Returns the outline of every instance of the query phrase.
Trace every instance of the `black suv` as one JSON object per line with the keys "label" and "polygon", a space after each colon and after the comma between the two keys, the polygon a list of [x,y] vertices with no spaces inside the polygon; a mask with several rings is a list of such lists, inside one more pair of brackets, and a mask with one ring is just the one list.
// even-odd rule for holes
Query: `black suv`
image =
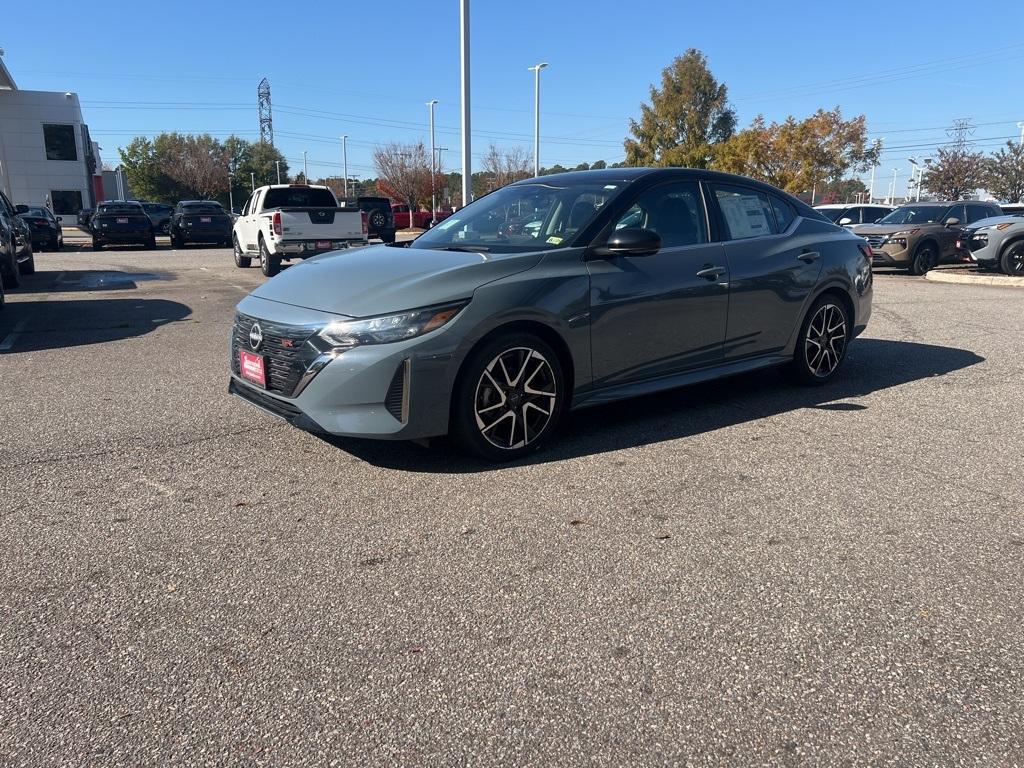
{"label": "black suv", "polygon": [[17,209],[1,190],[0,192],[0,205],[10,222],[10,226],[13,230],[13,253],[10,258],[0,264],[0,276],[5,287],[16,288],[20,285],[20,274],[32,274],[35,270],[31,231],[27,223],[19,217]]}
{"label": "black suv", "polygon": [[233,220],[218,201],[204,200],[180,201],[174,210],[168,229],[171,239],[172,248],[182,248],[188,243],[214,243],[227,247],[231,246]]}
{"label": "black suv", "polygon": [[395,222],[390,198],[384,197],[362,196],[357,198],[346,200],[344,206],[350,208],[355,207],[367,214],[369,238],[379,238],[386,243],[395,243]]}
{"label": "black suv", "polygon": [[154,229],[157,233],[165,234],[169,234],[169,225],[174,207],[168,204],[140,201],[146,213],[153,223]]}
{"label": "black suv", "polygon": [[101,250],[103,246],[111,243],[126,244],[140,244],[150,249],[156,248],[154,225],[139,202],[133,201],[105,201],[99,204],[90,224],[93,250]]}

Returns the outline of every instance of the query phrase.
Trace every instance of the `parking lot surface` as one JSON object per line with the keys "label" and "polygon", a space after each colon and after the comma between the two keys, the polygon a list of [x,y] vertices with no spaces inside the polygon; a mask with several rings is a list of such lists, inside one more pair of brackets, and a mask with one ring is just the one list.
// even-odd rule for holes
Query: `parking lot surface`
{"label": "parking lot surface", "polygon": [[264,279],[257,269],[236,270],[226,249],[168,250],[46,253],[0,314],[0,723],[0,764],[19,765],[1014,765],[1024,763],[1024,474],[1021,470],[1024,290],[941,284],[899,275],[877,275],[874,317],[833,386],[799,390],[768,372],[573,414],[556,444],[528,462],[502,468],[468,461],[447,447],[319,439],[227,395],[227,342],[234,303]]}

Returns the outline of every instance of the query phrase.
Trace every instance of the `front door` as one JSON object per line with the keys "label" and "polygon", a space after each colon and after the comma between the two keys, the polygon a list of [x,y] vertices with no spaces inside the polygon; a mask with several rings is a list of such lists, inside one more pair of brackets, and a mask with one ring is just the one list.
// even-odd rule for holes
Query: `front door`
{"label": "front door", "polygon": [[591,280],[592,359],[595,388],[662,376],[718,362],[722,358],[728,303],[728,271],[723,243],[710,243],[708,218],[700,186],[695,180],[658,185],[644,192],[615,224],[615,228],[642,227],[656,231],[662,237],[662,249],[654,255],[636,257],[624,256],[588,261]]}

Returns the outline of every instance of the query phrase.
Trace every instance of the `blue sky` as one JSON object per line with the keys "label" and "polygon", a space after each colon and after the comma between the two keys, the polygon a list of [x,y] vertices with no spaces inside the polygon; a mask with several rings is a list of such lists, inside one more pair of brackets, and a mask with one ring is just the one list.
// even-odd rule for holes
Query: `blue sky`
{"label": "blue sky", "polygon": [[[946,139],[945,128],[956,118],[972,118],[978,148],[989,150],[1018,133],[1017,122],[1024,119],[1024,3],[999,0],[978,11],[964,2],[861,2],[711,3],[653,0],[639,2],[524,0],[510,3],[476,0],[472,7],[474,156],[484,154],[488,144],[532,146],[533,75],[526,67],[543,60],[551,64],[542,74],[542,164],[623,159],[622,140],[662,68],[690,46],[705,51],[714,75],[727,85],[742,127],[760,112],[770,119],[807,115],[819,107],[841,106],[847,115],[866,114],[872,136],[886,139],[880,179],[899,169],[902,187],[909,174],[906,157],[925,156]],[[311,176],[340,173],[340,134],[349,134],[349,172],[372,177],[371,151],[377,142],[427,140],[427,100],[438,98],[436,119],[445,168],[459,167],[459,24],[457,0],[423,3],[297,2],[287,3],[115,4],[47,3],[46,17],[61,22],[40,24],[39,7],[18,2],[5,9],[4,60],[22,89],[75,90],[106,162],[117,162],[116,149],[136,135],[171,130],[257,137],[256,87],[265,75],[272,85],[276,143],[297,171],[307,150]]]}

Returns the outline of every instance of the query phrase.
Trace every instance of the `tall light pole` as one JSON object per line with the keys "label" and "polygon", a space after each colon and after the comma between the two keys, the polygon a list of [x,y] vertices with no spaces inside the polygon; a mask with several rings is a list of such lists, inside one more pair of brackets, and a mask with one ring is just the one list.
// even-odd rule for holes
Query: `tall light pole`
{"label": "tall light pole", "polygon": [[1021,131],[1020,140],[1020,145],[1024,146],[1024,122],[1017,122],[1018,129],[1019,127]]}
{"label": "tall light pole", "polygon": [[233,198],[233,173],[229,168],[228,172],[229,186],[229,205],[230,213],[234,213]]}
{"label": "tall light pole", "polygon": [[280,185],[281,184],[280,161],[275,161],[277,179],[277,183]]}
{"label": "tall light pole", "polygon": [[470,132],[471,128],[470,111],[470,33],[469,0],[460,0],[461,77],[461,140],[462,162],[462,205],[466,205],[472,200],[471,175],[471,141]]}
{"label": "tall light pole", "polygon": [[304,172],[303,170],[304,178],[304,183],[308,185],[309,184],[308,165],[308,157],[307,159],[308,152],[304,150],[303,152],[303,156]]}
{"label": "tall light pole", "polygon": [[535,109],[534,132],[534,177],[538,177],[540,168],[539,155],[540,110],[540,74],[541,70],[549,66],[547,62],[543,62],[527,69],[535,73]]}
{"label": "tall light pole", "polygon": [[438,104],[438,100],[435,99],[427,102],[429,114],[430,138],[430,162],[431,184],[431,228],[436,224],[436,201],[435,178],[436,173],[435,154],[434,108]]}
{"label": "tall light pole", "polygon": [[344,180],[343,182],[344,196],[347,200],[348,196],[348,182],[347,159],[347,135],[342,135],[340,138],[342,145],[343,176]]}
{"label": "tall light pole", "polygon": [[893,205],[895,204],[895,200],[896,186],[898,173],[898,169],[894,167],[893,172],[893,178],[891,186],[890,204]]}
{"label": "tall light pole", "polygon": [[251,175],[251,182],[252,190],[254,193],[255,189],[255,183],[254,172],[251,172],[250,177]]}

